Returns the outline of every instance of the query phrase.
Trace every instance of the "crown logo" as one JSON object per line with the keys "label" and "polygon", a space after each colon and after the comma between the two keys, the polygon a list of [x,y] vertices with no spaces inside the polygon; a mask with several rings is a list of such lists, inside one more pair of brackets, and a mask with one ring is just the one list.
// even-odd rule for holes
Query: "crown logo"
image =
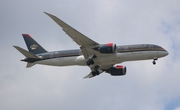
{"label": "crown logo", "polygon": [[39,47],[38,46],[34,44],[30,46],[31,50],[35,50]]}

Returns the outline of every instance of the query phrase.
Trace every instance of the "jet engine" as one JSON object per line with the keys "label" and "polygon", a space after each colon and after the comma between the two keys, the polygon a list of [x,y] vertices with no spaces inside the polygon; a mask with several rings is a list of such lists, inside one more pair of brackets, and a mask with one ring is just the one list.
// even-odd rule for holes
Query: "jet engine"
{"label": "jet engine", "polygon": [[101,53],[109,54],[117,52],[116,51],[116,44],[110,43],[106,44],[102,44],[95,48],[93,48]]}
{"label": "jet engine", "polygon": [[106,71],[108,73],[112,75],[113,76],[115,76],[126,75],[126,67],[121,65],[116,65],[118,66],[112,67]]}

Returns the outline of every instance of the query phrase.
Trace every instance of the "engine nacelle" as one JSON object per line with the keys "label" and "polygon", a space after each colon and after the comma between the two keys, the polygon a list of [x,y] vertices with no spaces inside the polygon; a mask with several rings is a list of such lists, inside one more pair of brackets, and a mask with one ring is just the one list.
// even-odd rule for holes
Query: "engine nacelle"
{"label": "engine nacelle", "polygon": [[106,44],[102,44],[95,48],[93,48],[101,53],[109,54],[117,52],[116,51],[116,44],[110,43]]}
{"label": "engine nacelle", "polygon": [[109,70],[105,71],[113,76],[115,76],[126,75],[126,67],[124,66],[118,65],[114,67],[111,67]]}

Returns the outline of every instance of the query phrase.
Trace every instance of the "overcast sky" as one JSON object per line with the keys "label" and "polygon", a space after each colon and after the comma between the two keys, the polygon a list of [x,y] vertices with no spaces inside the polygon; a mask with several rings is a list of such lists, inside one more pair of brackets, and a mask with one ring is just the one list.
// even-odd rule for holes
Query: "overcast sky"
{"label": "overcast sky", "polygon": [[[180,0],[92,0],[39,0],[0,0],[0,48],[1,52],[0,57],[0,110],[86,110],[169,110],[180,110]],[[108,74],[102,74],[94,78],[82,80],[81,78],[88,74],[91,70],[87,67],[74,66],[66,67],[57,67],[36,65],[31,68],[26,68],[26,63],[20,61],[24,56],[12,47],[13,45],[17,45],[25,49],[27,49],[21,34],[28,33],[46,49],[49,51],[58,50],[62,50],[79,48],[61,29],[58,25],[42,12],[48,12],[60,18],[90,38],[100,43],[114,42],[118,45],[139,44],[143,43],[160,45],[170,52],[168,56],[157,60],[155,67],[152,63],[152,60],[131,62],[125,62],[121,64],[127,66],[127,76],[113,77]]]}

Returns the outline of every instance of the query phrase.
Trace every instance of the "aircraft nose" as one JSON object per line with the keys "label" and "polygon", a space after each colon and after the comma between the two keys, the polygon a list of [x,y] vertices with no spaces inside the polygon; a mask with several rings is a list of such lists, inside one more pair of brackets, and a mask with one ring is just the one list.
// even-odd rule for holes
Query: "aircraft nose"
{"label": "aircraft nose", "polygon": [[158,54],[162,57],[164,57],[168,55],[169,54],[168,51],[161,47],[161,52]]}
{"label": "aircraft nose", "polygon": [[165,50],[165,56],[167,56],[169,54],[167,50]]}
{"label": "aircraft nose", "polygon": [[168,55],[169,54],[167,50],[163,49],[162,55],[163,57]]}

